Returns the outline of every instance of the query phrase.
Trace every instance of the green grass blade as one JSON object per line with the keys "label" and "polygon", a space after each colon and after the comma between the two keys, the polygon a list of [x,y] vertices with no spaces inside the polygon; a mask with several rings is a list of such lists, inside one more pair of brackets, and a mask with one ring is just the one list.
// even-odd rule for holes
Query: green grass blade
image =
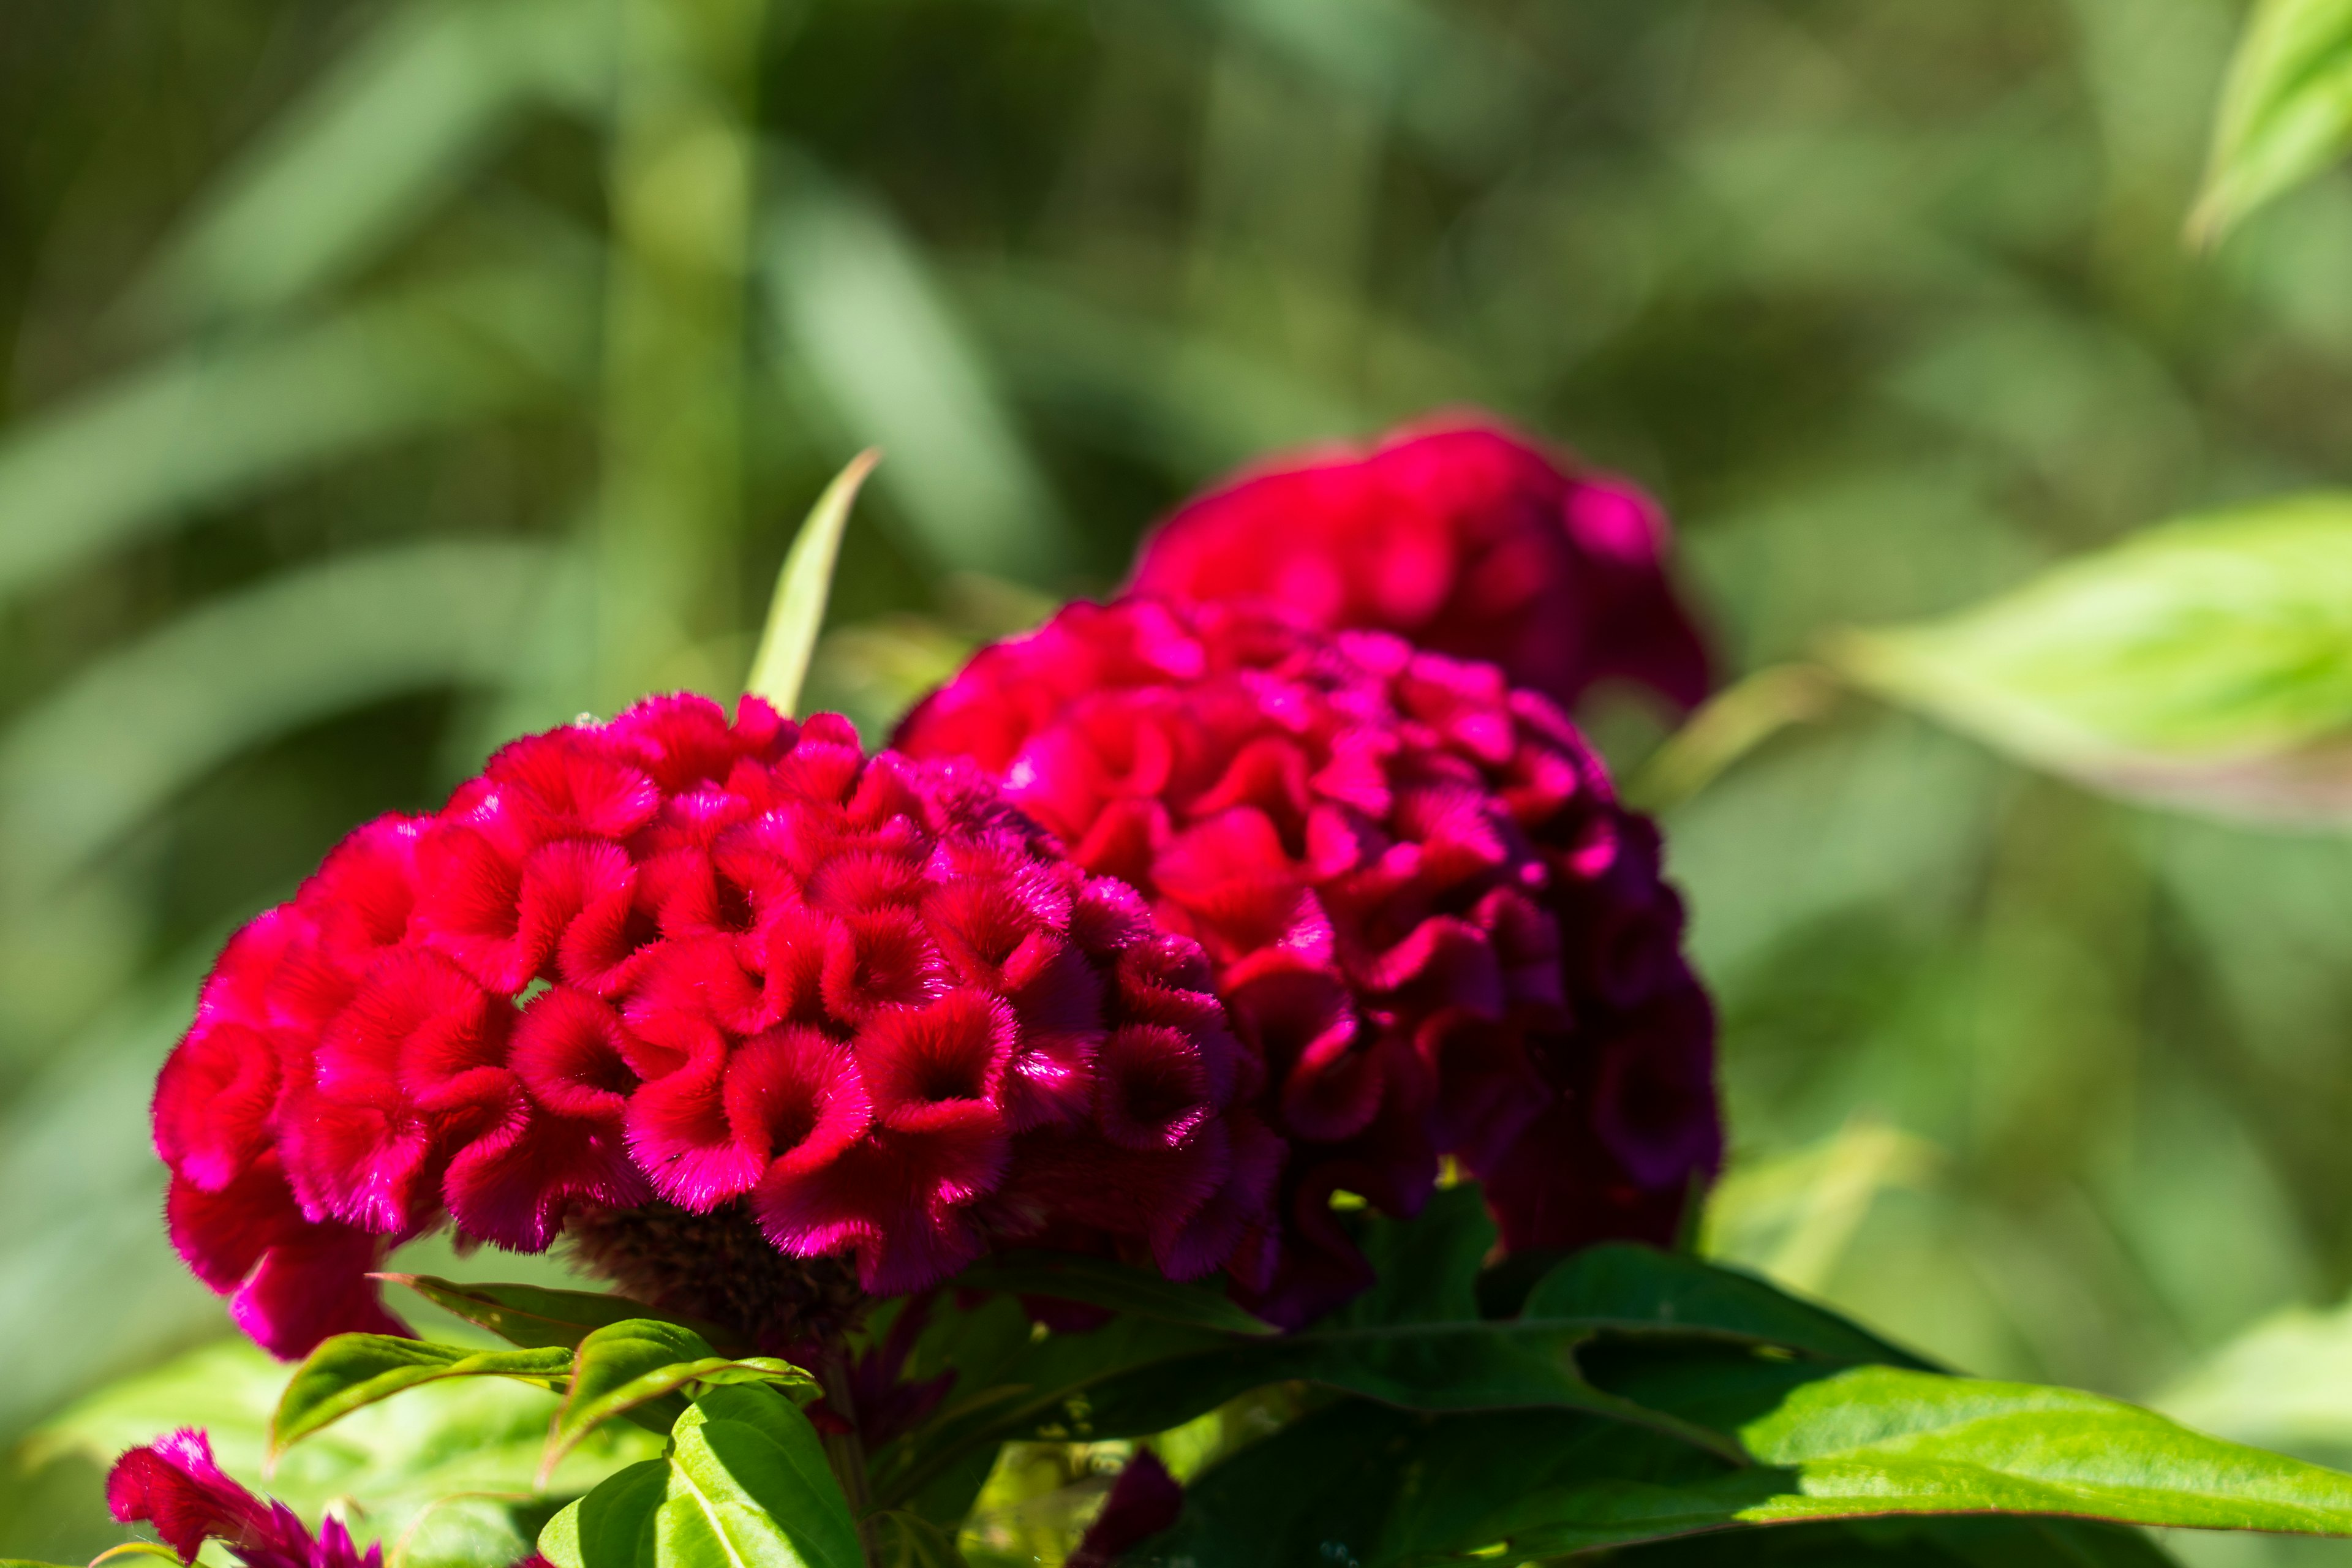
{"label": "green grass blade", "polygon": [[745,689],[762,698],[785,715],[794,714],[822,625],[843,534],[859,489],[880,459],[879,449],[869,448],[854,458],[827,487],[807,516],[781,568],[767,622]]}
{"label": "green grass blade", "polygon": [[2250,17],[2230,68],[2217,121],[2209,168],[2190,221],[2191,236],[2203,243],[2216,243],[2258,209],[2325,169],[2352,149],[2352,0],[2263,0]]}
{"label": "green grass blade", "polygon": [[544,546],[449,542],[392,547],[284,574],[247,592],[196,607],[143,640],[101,659],[21,719],[0,740],[0,857],[19,896],[55,885],[223,762],[291,728],[391,694],[451,685],[494,688],[507,677],[524,616],[553,560]]}
{"label": "green grass blade", "polygon": [[432,431],[457,427],[549,397],[588,375],[593,318],[583,279],[534,268],[475,275],[361,307],[319,324],[188,350],[124,377],[65,406],[32,416],[0,437],[0,602],[25,595],[112,550],[180,523],[203,507],[230,503],[341,459]]}
{"label": "green grass blade", "polygon": [[134,311],[151,320],[205,319],[284,307],[356,271],[419,220],[496,150],[525,110],[548,101],[592,108],[604,97],[611,72],[613,8],[575,0],[415,0],[393,12],[278,119],[200,206],[197,216],[134,293]]}
{"label": "green grass blade", "polygon": [[811,174],[800,181],[764,234],[761,264],[769,300],[793,349],[843,426],[861,443],[883,447],[893,458],[882,481],[926,555],[940,565],[1050,585],[1067,575],[1072,540],[1053,492],[963,321],[920,250],[877,205]]}

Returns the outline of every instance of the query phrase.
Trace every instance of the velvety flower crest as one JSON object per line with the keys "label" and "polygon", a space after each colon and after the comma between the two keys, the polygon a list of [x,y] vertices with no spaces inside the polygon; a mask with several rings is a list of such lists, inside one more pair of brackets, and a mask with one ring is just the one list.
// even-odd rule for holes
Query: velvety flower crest
{"label": "velvety flower crest", "polygon": [[1395,1215],[1417,1210],[1448,1157],[1481,1179],[1507,1247],[1553,1248],[1612,1237],[1666,1241],[1720,1157],[1710,1006],[1681,954],[1682,906],[1661,878],[1655,829],[1617,803],[1600,763],[1550,700],[1507,685],[1497,668],[1420,650],[1385,633],[1322,634],[1254,601],[1186,605],[1142,596],[1066,608],[1039,631],[988,648],[908,717],[896,742],[908,754],[976,761],[1085,868],[1143,889],[1162,924],[1200,942],[1250,1059],[1263,1063],[1262,1112],[1287,1141],[1280,1268],[1254,1303],[1277,1321],[1299,1321],[1369,1282],[1369,1271],[1332,1211],[1333,1194],[1349,1192]]}
{"label": "velvety flower crest", "polygon": [[383,1547],[373,1543],[362,1555],[341,1521],[328,1517],[314,1535],[288,1507],[258,1498],[225,1473],[215,1460],[208,1436],[200,1429],[185,1428],[123,1454],[110,1470],[106,1484],[107,1500],[115,1518],[124,1523],[149,1522],[184,1563],[194,1563],[200,1547],[208,1540],[219,1540],[248,1568],[382,1568]]}
{"label": "velvety flower crest", "polygon": [[513,742],[431,817],[386,816],[354,832],[298,892],[233,937],[204,987],[194,1023],[162,1071],[152,1109],[156,1146],[170,1168],[169,1227],[183,1256],[260,1343],[289,1356],[340,1331],[399,1331],[365,1277],[389,1247],[451,1219],[462,1237],[540,1251],[572,1221],[623,1211],[691,1216],[738,1212],[784,1258],[853,1257],[863,1290],[888,1294],[932,1284],[1000,1241],[1117,1252],[1189,1278],[1225,1266],[1265,1227],[1279,1145],[1247,1104],[1260,1089],[1257,1061],[1224,1026],[1205,957],[1190,939],[1158,929],[1132,889],[1062,860],[973,767],[864,754],[847,721],[824,714],[797,725],[747,698],[733,721],[706,700],[650,699],[603,725],[576,725]]}
{"label": "velvety flower crest", "polygon": [[1342,447],[1306,451],[1257,467],[1179,509],[1145,542],[1131,585],[1138,592],[1197,601],[1259,596],[1322,628],[1391,630],[1433,651],[1494,662],[1511,679],[1571,709],[1592,682],[1610,676],[1643,683],[1685,709],[1700,701],[1709,686],[1706,647],[1666,576],[1669,527],[1660,506],[1628,481],[1579,468],[1501,426],[1474,418],[1405,427],[1367,451]]}

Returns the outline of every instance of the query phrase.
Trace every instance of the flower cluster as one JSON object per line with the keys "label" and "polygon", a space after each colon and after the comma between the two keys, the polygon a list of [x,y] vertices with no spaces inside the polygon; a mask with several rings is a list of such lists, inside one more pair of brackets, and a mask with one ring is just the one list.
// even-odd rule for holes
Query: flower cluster
{"label": "flower cluster", "polygon": [[1200,942],[1245,1047],[1265,1065],[1264,1111],[1291,1146],[1283,1178],[1285,1235],[1277,1276],[1255,1303],[1276,1321],[1300,1321],[1368,1283],[1367,1267],[1332,1215],[1333,1194],[1349,1191],[1393,1214],[1416,1210],[1449,1157],[1480,1178],[1508,1247],[1563,1247],[1609,1237],[1664,1241],[1720,1156],[1709,1005],[1680,954],[1681,907],[1661,879],[1654,828],[1617,804],[1599,763],[1550,700],[1510,688],[1496,667],[1422,651],[1386,633],[1322,634],[1255,602],[1195,605],[1135,597],[1066,608],[1039,631],[988,648],[908,717],[896,743],[910,755],[976,761],[1085,868],[1142,889],[1162,923]]}
{"label": "flower cluster", "polygon": [[1704,698],[1709,679],[1705,647],[1664,576],[1667,521],[1654,501],[1623,480],[1575,468],[1507,429],[1488,423],[1457,422],[1398,431],[1367,454],[1344,447],[1305,454],[1262,468],[1181,508],[1145,544],[1131,586],[1137,592],[1196,602],[1261,597],[1322,628],[1390,630],[1429,650],[1496,663],[1510,679],[1572,708],[1591,683],[1611,676],[1642,682],[1685,709]]}
{"label": "flower cluster", "polygon": [[452,1217],[462,1237],[528,1252],[546,1247],[570,1222],[638,1211],[684,1217],[737,1212],[787,1258],[854,1254],[861,1289],[885,1294],[929,1285],[999,1242],[1118,1252],[1187,1279],[1229,1265],[1262,1279],[1280,1143],[1248,1106],[1261,1089],[1255,1058],[1227,1031],[1201,948],[1157,927],[1132,889],[1063,860],[971,766],[865,755],[846,721],[824,714],[797,726],[748,698],[733,721],[706,700],[673,696],[511,744],[430,817],[386,816],[353,833],[289,901],[250,922],[227,944],[156,1088],[154,1141],[172,1172],[167,1219],[180,1253],[259,1342],[289,1356],[340,1331],[399,1331],[365,1277],[387,1247]]}
{"label": "flower cluster", "polygon": [[383,1554],[380,1543],[360,1554],[341,1521],[329,1517],[314,1536],[288,1507],[257,1497],[219,1468],[205,1432],[188,1427],[121,1455],[106,1479],[107,1500],[115,1518],[123,1523],[150,1522],[184,1563],[194,1563],[205,1542],[218,1540],[249,1568],[381,1568]]}

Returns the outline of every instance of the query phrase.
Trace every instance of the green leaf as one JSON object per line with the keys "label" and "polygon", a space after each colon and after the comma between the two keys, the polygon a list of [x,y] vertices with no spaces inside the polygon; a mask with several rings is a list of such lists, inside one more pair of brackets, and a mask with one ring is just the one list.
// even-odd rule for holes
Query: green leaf
{"label": "green leaf", "polygon": [[2163,1568],[2174,1560],[2136,1531],[2070,1520],[1996,1517],[1896,1519],[1727,1531],[1623,1550],[1609,1559],[1628,1568]]}
{"label": "green leaf", "polygon": [[1333,1329],[1175,1357],[1102,1379],[1085,1389],[1082,1418],[1072,1422],[1057,1415],[1028,1434],[1037,1438],[1132,1436],[1172,1428],[1255,1388],[1283,1382],[1305,1382],[1404,1409],[1429,1413],[1539,1407],[1580,1410],[1663,1432],[1727,1458],[1737,1458],[1738,1446],[1711,1428],[1596,1388],[1579,1371],[1575,1352],[1600,1331],[1590,1321],[1518,1321]]}
{"label": "green leaf", "polygon": [[458,1377],[502,1376],[551,1387],[570,1374],[572,1352],[558,1348],[489,1351],[433,1343],[388,1335],[349,1333],[328,1339],[296,1369],[270,1422],[269,1455],[273,1459],[290,1446],[358,1409],[426,1383]]}
{"label": "green leaf", "polygon": [[719,1388],[698,1398],[677,1425],[667,1459],[624,1471],[551,1521],[540,1538],[540,1551],[561,1568],[864,1568],[865,1558],[856,1521],[826,1462],[821,1441],[800,1410],[763,1386]]}
{"label": "green leaf", "polygon": [[537,1543],[538,1552],[559,1568],[632,1568],[655,1562],[655,1517],[667,1493],[670,1467],[666,1458],[646,1461],[615,1473],[584,1497],[558,1512],[542,1530]]}
{"label": "green leaf", "polygon": [[2217,241],[2267,202],[2323,170],[2352,147],[2352,0],[2261,0],[2246,26],[2224,86],[2207,174],[2191,219],[2191,233],[2208,243]]}
{"label": "green leaf", "polygon": [[1055,1252],[1013,1253],[996,1257],[965,1269],[949,1283],[957,1289],[1048,1297],[1187,1326],[1246,1335],[1267,1335],[1279,1331],[1210,1287],[1171,1280],[1161,1275],[1105,1258]]}
{"label": "green leaf", "polygon": [[437,1307],[525,1348],[577,1347],[591,1331],[624,1322],[655,1321],[692,1331],[709,1346],[729,1343],[722,1331],[706,1323],[666,1312],[621,1296],[524,1285],[453,1281],[434,1276],[385,1273],[374,1277],[410,1289]]}
{"label": "green leaf", "polygon": [[808,514],[781,568],[767,622],[746,688],[786,715],[796,714],[802,688],[824,619],[841,539],[860,487],[880,458],[879,449],[869,448],[854,458],[830,484]]}
{"label": "green leaf", "polygon": [[1738,1375],[1694,1375],[1687,1364],[1616,1384],[1622,1393],[1736,1433],[1759,1464],[1704,1479],[1637,1486],[1601,1477],[1528,1489],[1485,1521],[1480,1542],[1538,1557],[1736,1525],[1879,1515],[1991,1512],[2070,1516],[2145,1525],[2352,1534],[2352,1476],[2194,1433],[2147,1410],[2076,1391],[1958,1378],[1896,1368],[1859,1366],[1823,1378],[1805,1370],[1751,1360]]}
{"label": "green leaf", "polygon": [[571,1388],[552,1426],[541,1470],[550,1474],[572,1448],[604,1422],[669,1396],[691,1384],[719,1385],[756,1383],[785,1386],[805,1399],[818,1392],[814,1380],[796,1366],[776,1358],[731,1358],[716,1356],[703,1337],[690,1330],[662,1321],[634,1319],[594,1330],[582,1340],[572,1359]]}
{"label": "green leaf", "polygon": [[2003,597],[1942,621],[1845,637],[1831,651],[1846,674],[1886,698],[1917,708],[2015,755],[2108,789],[2237,815],[2340,818],[2352,813],[2352,495],[2315,493],[2170,524],[2057,568]]}
{"label": "green leaf", "polygon": [[1834,1361],[1877,1363],[1922,1370],[1937,1370],[1917,1355],[1894,1346],[1826,1310],[1798,1300],[1761,1279],[1731,1268],[1645,1247],[1612,1243],[1583,1249],[1541,1277],[1522,1308],[1526,1318],[1576,1320],[1607,1324],[1615,1331],[1657,1331],[1750,1339]]}
{"label": "green leaf", "polygon": [[2184,1424],[2241,1441],[2340,1462],[2352,1458],[2352,1304],[2322,1312],[2301,1307],[2287,1309],[2254,1324],[2150,1402],[2155,1408]]}
{"label": "green leaf", "polygon": [[1494,1247],[1497,1234],[1477,1184],[1465,1183],[1433,1194],[1419,1215],[1406,1221],[1368,1213],[1359,1215],[1354,1237],[1375,1273],[1374,1284],[1347,1306],[1338,1321],[1349,1326],[1366,1327],[1407,1323],[1475,1321],[1481,1316],[1477,1291],[1483,1263]]}

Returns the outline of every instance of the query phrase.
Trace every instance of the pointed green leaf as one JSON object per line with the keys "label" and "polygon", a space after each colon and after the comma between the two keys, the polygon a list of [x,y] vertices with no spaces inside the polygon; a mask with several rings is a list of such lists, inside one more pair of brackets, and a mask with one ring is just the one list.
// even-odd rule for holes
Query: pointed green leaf
{"label": "pointed green leaf", "polygon": [[1941,621],[1849,636],[1830,651],[1847,675],[1886,698],[1917,708],[2017,756],[2120,793],[2150,796],[2225,814],[2337,819],[2352,815],[2352,495],[2314,493],[2151,529],[2108,550],[2065,563],[2003,597]]}
{"label": "pointed green leaf", "polygon": [[713,1326],[660,1310],[621,1296],[521,1285],[457,1282],[432,1276],[389,1273],[374,1277],[406,1287],[441,1309],[528,1349],[549,1346],[575,1347],[593,1330],[629,1321],[656,1321],[689,1331],[714,1344],[726,1344],[725,1335]]}
{"label": "pointed green leaf", "polygon": [[800,1568],[863,1568],[865,1559],[857,1526],[813,1426],[798,1408],[765,1387],[719,1388],[697,1400],[674,1433],[668,1494],[656,1520],[656,1563],[666,1568],[731,1568],[755,1563]]}
{"label": "pointed green leaf", "polygon": [[558,1568],[647,1568],[655,1560],[655,1517],[667,1493],[670,1462],[665,1458],[643,1461],[615,1473],[583,1498],[557,1512],[543,1528],[537,1541],[538,1552]]}
{"label": "pointed green leaf", "polygon": [[869,448],[856,457],[826,488],[804,521],[781,568],[767,622],[746,689],[787,715],[796,714],[802,688],[824,619],[841,539],[860,487],[880,459],[879,449]]}
{"label": "pointed green leaf", "polygon": [[815,1381],[799,1368],[776,1357],[730,1358],[714,1355],[707,1341],[692,1331],[661,1321],[635,1319],[599,1328],[582,1339],[573,1358],[571,1388],[553,1425],[541,1470],[550,1474],[570,1450],[603,1423],[667,1397],[694,1383],[715,1386],[758,1383],[785,1387],[804,1399],[817,1393]]}
{"label": "pointed green leaf", "polygon": [[351,1333],[328,1339],[297,1368],[271,1419],[268,1453],[273,1459],[290,1445],[360,1408],[411,1388],[444,1379],[474,1376],[502,1376],[551,1387],[570,1373],[572,1352],[560,1348],[496,1351],[430,1343],[390,1335]]}
{"label": "pointed green leaf", "polygon": [[1613,1331],[1708,1334],[1763,1342],[1828,1359],[1936,1370],[1931,1363],[1745,1271],[1662,1250],[1627,1244],[1607,1244],[1580,1250],[1541,1278],[1527,1300],[1522,1314],[1528,1319],[1576,1320],[1608,1324]]}
{"label": "pointed green leaf", "polygon": [[1161,1275],[1100,1258],[1052,1252],[1013,1253],[999,1256],[963,1270],[951,1282],[954,1288],[1054,1298],[1179,1324],[1237,1334],[1264,1335],[1279,1331],[1208,1286],[1173,1281]]}
{"label": "pointed green leaf", "polygon": [[2218,240],[2260,206],[2326,168],[2352,148],[2352,0],[2261,0],[2248,22],[2231,63],[2217,118],[2210,164],[2191,222],[2192,232],[2208,242]]}
{"label": "pointed green leaf", "polygon": [[821,1441],[804,1415],[793,1405],[762,1386],[716,1389],[698,1399],[677,1424],[668,1458],[625,1469],[552,1519],[541,1532],[538,1549],[558,1568],[865,1568],[856,1522],[829,1468]]}
{"label": "pointed green leaf", "polygon": [[2078,1517],[2143,1525],[2352,1534],[2352,1476],[2204,1436],[2137,1407],[2076,1391],[1965,1379],[1895,1368],[1859,1366],[1823,1378],[1805,1370],[1752,1361],[1739,1375],[1693,1378],[1687,1367],[1615,1384],[1625,1395],[1736,1432],[1759,1466],[1704,1479],[1639,1487],[1593,1476],[1525,1489],[1483,1523],[1481,1545],[1507,1542],[1509,1551],[1544,1556],[1742,1524],[1883,1515],[1995,1512]]}

